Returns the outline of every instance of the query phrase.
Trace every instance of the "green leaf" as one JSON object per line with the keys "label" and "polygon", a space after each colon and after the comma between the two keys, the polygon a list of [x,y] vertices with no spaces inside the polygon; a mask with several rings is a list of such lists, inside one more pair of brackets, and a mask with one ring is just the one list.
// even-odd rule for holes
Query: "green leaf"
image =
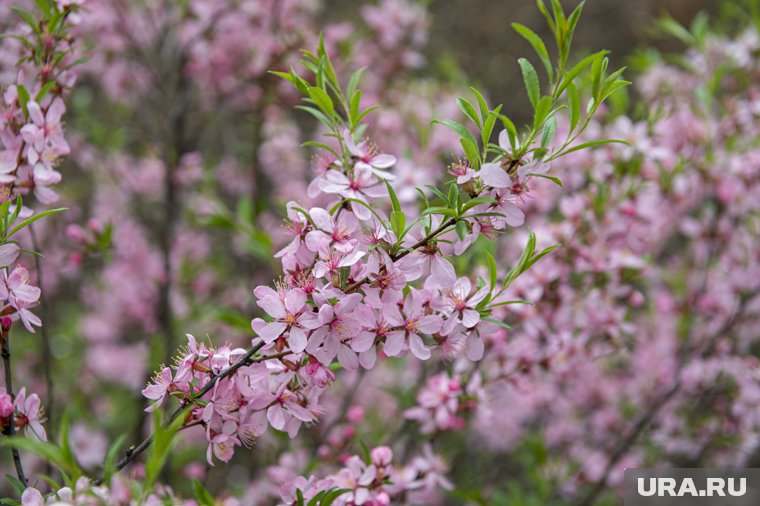
{"label": "green leaf", "polygon": [[334,126],[331,120],[321,111],[313,107],[307,106],[299,106],[294,107],[297,109],[303,110],[307,112],[316,118],[329,129],[332,130]]}
{"label": "green leaf", "polygon": [[495,260],[493,256],[490,252],[486,251],[485,254],[489,275],[490,285],[490,290],[492,293],[496,286],[498,278],[498,272]]}
{"label": "green leaf", "polygon": [[304,506],[304,498],[303,493],[300,489],[296,489],[296,500],[297,506]]}
{"label": "green leaf", "polygon": [[54,81],[50,81],[43,85],[35,97],[35,102],[41,103],[42,101],[49,92],[57,83]]}
{"label": "green leaf", "polygon": [[447,196],[440,191],[439,189],[434,186],[427,184],[424,186],[427,188],[438,197],[443,201],[447,201]]}
{"label": "green leaf", "polygon": [[510,326],[502,321],[493,318],[487,317],[483,317],[482,320],[495,324],[498,326],[507,330],[511,330],[511,326]]}
{"label": "green leaf", "polygon": [[559,243],[558,245],[554,245],[547,248],[543,250],[539,253],[533,256],[525,265],[524,270],[526,270],[531,267],[541,259],[555,250],[560,247]]}
{"label": "green leaf", "polygon": [[497,303],[489,305],[493,308],[495,307],[499,307],[507,305],[521,304],[526,305],[534,305],[533,302],[526,300],[511,300],[507,301]]}
{"label": "green leaf", "polygon": [[616,143],[624,144],[628,145],[629,143],[623,140],[609,139],[600,139],[602,140],[597,140],[585,142],[574,146],[562,152],[561,154],[564,155],[577,151],[594,147],[607,144]]}
{"label": "green leaf", "polygon": [[531,44],[541,60],[544,66],[550,81],[553,81],[553,70],[552,65],[546,46],[540,37],[531,29],[519,23],[512,23],[513,29]]}
{"label": "green leaf", "polygon": [[461,137],[459,138],[465,138],[470,141],[473,145],[477,146],[478,144],[475,138],[469,130],[463,125],[457,122],[452,120],[445,119],[443,120],[434,120],[433,123],[441,124],[447,127],[456,133]]}
{"label": "green leaf", "polygon": [[82,475],[81,471],[77,468],[72,468],[59,447],[49,442],[17,436],[12,437],[7,437],[0,440],[0,445],[14,448],[20,451],[31,453],[54,465],[61,471],[69,475]]}
{"label": "green leaf", "polygon": [[532,174],[533,177],[538,177],[552,181],[552,182],[561,187],[563,187],[563,184],[561,180],[557,177],[545,174]]}
{"label": "green leaf", "polygon": [[458,217],[457,213],[452,209],[445,207],[431,207],[426,209],[421,213],[424,215],[435,215],[435,214],[448,216],[454,218]]}
{"label": "green leaf", "polygon": [[391,228],[395,234],[398,241],[399,241],[403,238],[406,225],[406,218],[403,212],[399,211],[391,211],[389,220]]}
{"label": "green leaf", "polygon": [[603,50],[588,56],[575,65],[565,76],[562,81],[562,83],[558,89],[558,96],[562,94],[562,93],[577,76],[587,67],[610,52],[606,50]]}
{"label": "green leaf", "polygon": [[380,107],[376,105],[374,106],[368,107],[368,108],[358,114],[354,119],[354,126],[361,122],[368,114],[374,111]]}
{"label": "green leaf", "polygon": [[482,141],[484,146],[488,144],[492,135],[496,120],[498,119],[498,114],[493,112],[489,112],[484,122],[482,133]]}
{"label": "green leaf", "polygon": [[473,145],[469,139],[464,138],[460,138],[460,142],[467,158],[471,165],[477,170],[480,164],[480,157],[477,146]]}
{"label": "green leaf", "polygon": [[35,34],[40,35],[41,32],[38,21],[36,20],[32,14],[23,9],[15,6],[11,7],[12,11],[22,18],[25,23],[31,27]]}
{"label": "green leaf", "polygon": [[122,434],[113,442],[105,457],[103,467],[104,483],[108,484],[111,478],[116,471],[116,467],[115,466],[119,453],[127,438],[127,434]]}
{"label": "green leaf", "polygon": [[351,491],[350,489],[344,489],[336,489],[328,492],[320,502],[320,506],[331,506],[334,501],[339,497]]}
{"label": "green leaf", "polygon": [[199,481],[194,479],[192,482],[193,493],[195,498],[201,506],[214,506],[215,504],[213,496],[211,495]]}
{"label": "green leaf", "polygon": [[696,45],[697,40],[695,38],[688,30],[672,18],[668,17],[659,20],[656,25],[661,31],[674,37],[689,46]]}
{"label": "green leaf", "polygon": [[30,95],[25,86],[19,84],[17,87],[18,100],[24,114],[25,118],[28,117],[28,111],[27,106],[30,99]]}
{"label": "green leaf", "polygon": [[543,127],[544,123],[549,115],[551,111],[552,99],[548,96],[543,96],[540,100],[535,110],[534,121],[534,129],[537,130]]}
{"label": "green leaf", "polygon": [[346,90],[347,97],[353,97],[357,89],[359,83],[363,74],[367,67],[362,67],[355,71],[350,78],[348,86]]}
{"label": "green leaf", "polygon": [[295,85],[296,83],[296,79],[293,74],[292,72],[286,72],[270,70],[269,69],[268,73],[274,75]]}
{"label": "green leaf", "polygon": [[335,111],[333,102],[329,95],[322,89],[318,87],[309,87],[308,93],[311,98],[318,107],[329,117],[333,116]]}
{"label": "green leaf", "polygon": [[19,497],[25,492],[26,486],[18,479],[10,474],[6,474],[6,477],[10,483],[13,489]]}
{"label": "green leaf", "polygon": [[472,91],[476,98],[480,112],[482,121],[485,121],[485,118],[489,115],[490,110],[485,99],[479,91],[475,87],[470,87],[471,92]]}
{"label": "green leaf", "polygon": [[464,240],[466,236],[468,231],[467,226],[465,221],[456,221],[455,229],[458,236],[460,240]]}
{"label": "green leaf", "polygon": [[577,87],[571,82],[568,86],[568,116],[570,123],[570,128],[569,132],[572,133],[575,129],[580,119],[580,96]]}
{"label": "green leaf", "polygon": [[545,149],[547,148],[553,139],[556,134],[557,128],[557,121],[555,116],[553,116],[544,123],[541,142],[541,147]]}
{"label": "green leaf", "polygon": [[470,102],[465,99],[461,97],[456,97],[456,102],[459,107],[466,116],[468,117],[480,128],[482,124],[482,120],[478,113]]}
{"label": "green leaf", "polygon": [[468,200],[462,208],[461,212],[464,213],[468,211],[474,207],[481,204],[496,204],[497,200],[489,197],[481,196]]}
{"label": "green leaf", "polygon": [[518,262],[507,274],[502,283],[503,288],[507,287],[524,271],[524,267],[532,257],[535,250],[536,238],[535,234],[531,232],[528,241]]}
{"label": "green leaf", "polygon": [[50,215],[58,213],[67,210],[67,208],[56,208],[58,209],[47,210],[34,215],[26,219],[16,226],[8,233],[7,237],[10,237],[19,231],[40,219]]}
{"label": "green leaf", "polygon": [[524,58],[520,58],[518,62],[521,68],[523,78],[527,93],[534,109],[537,107],[541,93],[540,92],[540,86],[538,77],[534,67],[529,61]]}
{"label": "green leaf", "polygon": [[389,182],[386,180],[384,180],[391,202],[393,211],[401,212],[401,206],[395,191]]}

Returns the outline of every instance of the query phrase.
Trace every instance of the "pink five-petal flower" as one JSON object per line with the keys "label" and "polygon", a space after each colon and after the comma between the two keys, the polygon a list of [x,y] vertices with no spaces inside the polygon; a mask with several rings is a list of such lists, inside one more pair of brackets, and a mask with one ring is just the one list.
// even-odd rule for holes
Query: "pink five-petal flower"
{"label": "pink five-petal flower", "polygon": [[363,327],[357,311],[357,307],[362,299],[361,294],[355,293],[341,296],[338,303],[333,306],[328,303],[323,304],[320,308],[317,319],[319,327],[314,330],[306,350],[314,356],[323,364],[327,365],[337,356],[342,366],[348,369],[355,369],[359,363],[355,353],[351,348],[350,342],[359,335]]}
{"label": "pink five-petal flower", "polygon": [[262,286],[257,289],[257,296],[261,293],[261,298],[257,299],[257,304],[269,314],[275,320],[261,326],[258,330],[258,334],[267,343],[271,343],[287,331],[288,335],[288,342],[292,351],[296,353],[302,352],[306,348],[307,338],[301,319],[310,309],[306,303],[307,297],[305,292],[299,288],[295,288],[288,290],[284,297],[268,287]]}
{"label": "pink five-petal flower", "polygon": [[[329,170],[320,181],[319,188],[326,193],[336,193],[345,198],[352,198],[367,203],[371,200],[385,196],[387,190],[380,180],[367,167],[357,166],[351,174],[345,174],[336,170]],[[361,220],[369,220],[373,217],[371,211],[365,206],[355,202],[351,202],[351,211]]]}
{"label": "pink five-petal flower", "polygon": [[164,367],[162,370],[161,375],[156,377],[152,383],[142,390],[142,395],[147,398],[156,401],[144,410],[147,412],[151,412],[162,405],[174,386],[172,374],[172,370],[168,367]]}
{"label": "pink five-petal flower", "polygon": [[462,277],[457,280],[453,287],[442,290],[442,297],[433,300],[433,308],[442,311],[446,311],[463,324],[468,329],[474,327],[480,320],[480,314],[475,308],[486,296],[489,292],[488,288],[484,287],[472,294],[472,286],[470,280],[466,277]]}
{"label": "pink five-petal flower", "polygon": [[47,440],[46,432],[42,423],[43,419],[41,406],[41,402],[37,394],[32,394],[27,397],[25,388],[21,388],[16,397],[15,402],[15,407],[18,413],[17,422],[18,425],[25,428],[26,437],[34,436],[40,440],[45,441]]}
{"label": "pink five-petal flower", "polygon": [[359,143],[355,143],[349,130],[344,130],[343,138],[347,148],[352,156],[355,160],[354,168],[365,168],[371,170],[377,177],[390,180],[394,179],[393,175],[379,169],[387,169],[396,164],[396,158],[390,154],[377,153],[377,149],[370,145],[365,141]]}
{"label": "pink five-petal flower", "polygon": [[352,213],[342,212],[336,219],[325,210],[320,208],[311,208],[310,215],[317,229],[310,232],[306,235],[306,245],[312,252],[317,252],[328,246],[342,252],[348,252],[354,249],[358,241],[354,236],[358,228],[358,223],[355,217]]}
{"label": "pink five-petal flower", "polygon": [[396,356],[402,351],[405,342],[416,357],[422,360],[430,359],[431,352],[425,345],[419,334],[431,334],[440,330],[443,323],[442,316],[435,314],[425,315],[422,306],[422,296],[415,290],[409,294],[404,302],[402,315],[396,303],[385,306],[385,317],[390,324],[401,329],[389,332],[384,347],[384,352],[389,356]]}
{"label": "pink five-petal flower", "polygon": [[491,191],[489,196],[497,201],[491,204],[487,210],[490,212],[498,213],[502,216],[491,216],[491,223],[495,229],[502,230],[508,225],[514,227],[521,226],[525,220],[525,216],[522,210],[512,201],[514,198],[511,191],[506,189],[495,189]]}

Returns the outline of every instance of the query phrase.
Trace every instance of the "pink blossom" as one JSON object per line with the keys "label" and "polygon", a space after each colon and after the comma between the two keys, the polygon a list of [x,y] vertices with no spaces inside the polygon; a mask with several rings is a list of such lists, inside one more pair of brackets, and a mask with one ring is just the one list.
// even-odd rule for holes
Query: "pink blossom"
{"label": "pink blossom", "polygon": [[431,314],[425,314],[422,307],[422,298],[420,292],[415,289],[405,299],[403,306],[403,315],[399,310],[398,303],[389,304],[384,307],[385,317],[390,324],[401,329],[392,331],[388,334],[384,347],[384,352],[389,356],[395,356],[400,354],[406,344],[415,356],[421,360],[428,360],[431,356],[431,352],[424,344],[419,334],[432,334],[440,330],[443,322],[441,315]]}

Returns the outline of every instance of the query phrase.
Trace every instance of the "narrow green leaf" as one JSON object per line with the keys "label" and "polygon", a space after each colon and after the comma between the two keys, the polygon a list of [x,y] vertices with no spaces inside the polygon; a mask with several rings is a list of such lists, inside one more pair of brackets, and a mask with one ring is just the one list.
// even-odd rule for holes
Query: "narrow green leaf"
{"label": "narrow green leaf", "polygon": [[401,206],[395,191],[390,183],[386,179],[385,183],[392,205],[392,209],[397,212],[401,212]]}
{"label": "narrow green leaf", "polygon": [[462,138],[468,139],[473,145],[477,146],[478,144],[475,138],[469,130],[463,125],[457,122],[452,120],[445,119],[443,120],[434,120],[433,123],[441,124],[447,127],[456,133]]}
{"label": "narrow green leaf", "polygon": [[460,138],[460,143],[462,146],[466,156],[468,160],[476,171],[480,165],[480,157],[479,152],[477,146],[472,144],[470,140],[466,138]]}
{"label": "narrow green leaf", "polygon": [[6,477],[10,483],[14,491],[19,497],[25,492],[26,486],[18,479],[10,474],[6,474]]}
{"label": "narrow green leaf", "polygon": [[556,116],[551,116],[544,124],[541,142],[541,146],[544,150],[547,148],[553,139],[556,134],[557,130],[557,123]]}
{"label": "narrow green leaf", "polygon": [[461,97],[456,97],[456,102],[462,112],[468,117],[480,128],[482,124],[482,120],[478,113],[470,102],[465,99]]}
{"label": "narrow green leaf", "polygon": [[314,102],[328,117],[332,117],[335,111],[333,102],[329,95],[322,89],[318,87],[310,87],[308,90],[308,94]]}
{"label": "narrow green leaf", "polygon": [[535,110],[539,101],[540,95],[540,86],[538,77],[534,67],[529,61],[524,58],[520,58],[518,62],[521,68],[523,78],[527,93],[532,104]]}
{"label": "narrow green leaf", "polygon": [[553,81],[553,70],[551,61],[546,47],[539,35],[529,28],[519,23],[511,23],[514,30],[530,43],[538,55],[547,73],[550,82]]}
{"label": "narrow green leaf", "polygon": [[558,94],[561,95],[562,93],[573,80],[586,68],[597,60],[600,59],[610,52],[606,50],[603,50],[586,57],[579,62],[567,72],[558,90]]}
{"label": "narrow green leaf", "polygon": [[485,99],[481,93],[474,87],[470,87],[471,92],[472,91],[476,98],[481,115],[481,119],[485,122],[485,118],[489,115],[490,110]]}
{"label": "narrow green leaf", "polygon": [[406,218],[403,212],[399,211],[391,211],[389,220],[391,228],[395,234],[398,242],[403,238],[406,225]]}
{"label": "narrow green leaf", "polygon": [[16,226],[8,233],[7,237],[10,237],[19,231],[40,219],[57,213],[62,212],[67,210],[67,208],[59,208],[41,212],[30,217],[26,219]]}
{"label": "narrow green leaf", "polygon": [[195,498],[201,506],[214,506],[215,504],[213,496],[205,488],[199,481],[194,479],[192,482],[193,493]]}
{"label": "narrow green leaf", "polygon": [[481,319],[483,319],[483,320],[497,325],[498,326],[507,330],[511,330],[511,326],[510,326],[502,321],[494,319],[495,318],[486,317]]}
{"label": "narrow green leaf", "polygon": [[327,493],[324,497],[320,502],[320,506],[331,506],[334,501],[339,497],[351,491],[350,489],[336,489]]}
{"label": "narrow green leaf", "polygon": [[597,140],[585,142],[574,146],[562,152],[562,155],[564,155],[577,151],[594,147],[607,144],[616,143],[624,144],[628,145],[629,143],[623,140],[611,139],[600,139],[602,140]]}
{"label": "narrow green leaf", "polygon": [[31,13],[17,6],[12,6],[11,10],[24,20],[23,21],[31,27],[35,34],[40,35],[41,31],[38,22]]}
{"label": "narrow green leaf", "polygon": [[575,129],[580,119],[580,96],[577,87],[571,82],[568,86],[567,90],[568,102],[568,116],[570,124],[570,128],[569,133],[572,133]]}
{"label": "narrow green leaf", "polygon": [[497,283],[498,277],[498,272],[495,260],[493,256],[490,252],[486,251],[485,256],[489,273],[490,287],[491,293],[495,288]]}

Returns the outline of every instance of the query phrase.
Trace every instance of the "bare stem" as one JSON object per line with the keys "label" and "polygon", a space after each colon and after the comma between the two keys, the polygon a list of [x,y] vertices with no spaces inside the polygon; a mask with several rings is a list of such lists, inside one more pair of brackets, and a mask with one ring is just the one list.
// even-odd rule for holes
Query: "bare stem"
{"label": "bare stem", "polygon": [[[3,325],[0,335],[0,342],[2,358],[4,366],[6,392],[14,403],[15,399],[15,395],[13,391],[10,346],[10,326]],[[16,448],[12,448],[12,455],[18,478],[25,486],[28,484],[21,461],[19,453]],[[11,410],[9,417],[8,424],[4,432],[9,437],[15,436],[15,423],[14,410]]]}

